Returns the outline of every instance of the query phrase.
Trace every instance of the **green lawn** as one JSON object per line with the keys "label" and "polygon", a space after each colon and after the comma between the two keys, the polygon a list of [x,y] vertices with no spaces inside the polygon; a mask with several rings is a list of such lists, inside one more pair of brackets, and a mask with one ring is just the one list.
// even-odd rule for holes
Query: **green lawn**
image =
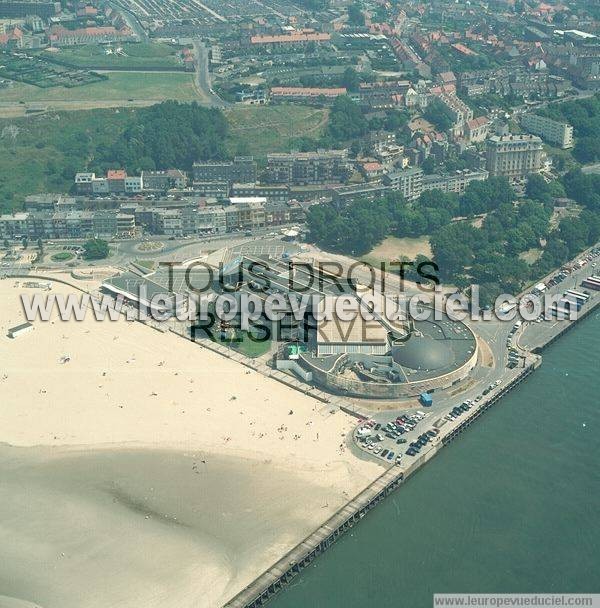
{"label": "green lawn", "polygon": [[140,266],[149,270],[154,270],[155,266],[155,262],[151,260],[136,260],[135,263],[139,266]]}
{"label": "green lawn", "polygon": [[75,257],[73,253],[66,251],[62,251],[64,252],[59,252],[51,256],[51,260],[55,262],[63,262],[71,260]]}
{"label": "green lawn", "polygon": [[126,101],[130,99],[138,101],[175,99],[185,101],[191,101],[198,98],[193,83],[193,75],[188,73],[146,73],[124,72],[108,74],[108,80],[88,85],[72,88],[57,87],[45,89],[25,84],[16,84],[9,88],[0,90],[0,102],[49,102],[56,101],[79,102],[91,105],[95,102],[108,101]]}
{"label": "green lawn", "polygon": [[184,64],[177,55],[183,47],[161,43],[126,43],[118,47],[123,49],[124,56],[116,53],[106,54],[107,45],[87,45],[61,49],[53,53],[44,52],[40,55],[83,68],[108,69],[120,69],[167,68],[180,67]]}
{"label": "green lawn", "polygon": [[271,346],[271,339],[262,340],[260,335],[256,332],[253,334],[254,340],[249,336],[248,332],[242,331],[236,331],[236,338],[225,342],[229,347],[250,358],[257,358],[267,353]]}
{"label": "green lawn", "polygon": [[230,126],[230,147],[234,153],[239,152],[247,154],[252,154],[259,157],[264,156],[269,152],[288,151],[293,140],[303,137],[307,137],[317,139],[322,135],[327,122],[328,110],[310,107],[294,105],[276,105],[274,106],[236,106],[227,112],[227,116]]}

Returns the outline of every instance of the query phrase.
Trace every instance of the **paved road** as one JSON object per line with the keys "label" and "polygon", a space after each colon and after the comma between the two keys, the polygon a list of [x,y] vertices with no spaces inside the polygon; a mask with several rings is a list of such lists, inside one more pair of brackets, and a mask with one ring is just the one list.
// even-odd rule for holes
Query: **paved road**
{"label": "paved road", "polygon": [[201,97],[201,103],[212,107],[225,108],[234,105],[221,99],[212,89],[211,80],[209,70],[209,55],[208,51],[201,40],[195,39],[193,45],[196,56],[196,86]]}
{"label": "paved road", "polygon": [[[110,243],[111,254],[109,258],[95,262],[79,261],[78,266],[126,266],[129,262],[137,260],[170,261],[184,261],[224,247],[231,247],[267,237],[276,239],[281,237],[280,230],[291,226],[267,227],[252,231],[252,235],[247,235],[240,233],[230,233],[185,239],[180,238],[172,240],[165,236],[148,236],[143,239],[115,240]],[[82,245],[85,239],[71,239],[63,241],[54,239],[55,245],[45,247],[45,253],[50,254],[63,250],[66,245]],[[28,262],[16,262],[0,267],[0,273],[22,273],[31,269],[33,265]],[[140,251],[139,246],[142,242],[157,241],[163,243],[163,248],[156,250]],[[50,255],[47,255],[43,263],[43,268],[61,268],[70,269],[69,263],[58,263],[50,261]],[[32,243],[31,250],[35,248]]]}
{"label": "paved road", "polygon": [[128,25],[132,30],[140,39],[143,42],[148,42],[149,40],[147,33],[141,25],[136,16],[130,11],[125,7],[124,3],[114,2],[109,1],[108,5],[116,9],[122,13]]}
{"label": "paved road", "polygon": [[[519,346],[524,349],[528,350],[532,350],[546,344],[562,327],[568,320],[557,320],[553,318],[547,321],[539,323],[531,323],[525,326],[524,330],[519,339]],[[569,274],[563,282],[547,290],[546,295],[561,295],[568,289],[574,289],[578,291],[584,290],[581,286],[582,280],[592,275],[600,275],[600,257],[597,256],[594,260],[583,267]],[[581,313],[595,304],[600,298],[600,292],[595,292],[591,290],[585,290],[589,292],[590,296],[590,300],[583,306]]]}

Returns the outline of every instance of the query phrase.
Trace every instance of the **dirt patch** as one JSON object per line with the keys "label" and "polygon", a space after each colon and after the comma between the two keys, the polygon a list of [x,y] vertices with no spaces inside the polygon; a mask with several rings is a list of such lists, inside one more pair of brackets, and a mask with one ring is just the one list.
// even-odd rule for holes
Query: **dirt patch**
{"label": "dirt patch", "polygon": [[374,262],[398,260],[402,258],[406,258],[411,260],[415,259],[417,255],[432,256],[432,252],[428,236],[424,236],[417,238],[411,238],[407,237],[403,238],[389,237],[379,244],[368,254],[361,258],[370,263]]}
{"label": "dirt patch", "polygon": [[477,338],[477,341],[479,349],[479,364],[490,368],[494,366],[494,357],[492,352],[488,345],[485,341],[480,338]]}

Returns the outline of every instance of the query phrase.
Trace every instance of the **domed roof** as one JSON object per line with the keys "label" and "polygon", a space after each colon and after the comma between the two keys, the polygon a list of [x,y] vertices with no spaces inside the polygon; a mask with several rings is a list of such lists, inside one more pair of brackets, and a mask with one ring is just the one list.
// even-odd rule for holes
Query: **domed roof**
{"label": "domed roof", "polygon": [[393,347],[392,352],[393,360],[400,365],[415,370],[434,370],[443,368],[451,365],[454,361],[454,355],[447,341],[443,340],[437,340],[427,336],[412,336],[407,342]]}

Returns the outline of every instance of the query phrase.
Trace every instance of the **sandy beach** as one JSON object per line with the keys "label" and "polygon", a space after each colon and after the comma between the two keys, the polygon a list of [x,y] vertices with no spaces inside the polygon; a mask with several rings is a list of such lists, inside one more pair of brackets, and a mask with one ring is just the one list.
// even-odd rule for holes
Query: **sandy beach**
{"label": "sandy beach", "polygon": [[[18,600],[47,608],[220,606],[383,471],[378,465],[355,458],[346,446],[346,435],[356,421],[343,413],[170,333],[162,334],[134,321],[96,322],[91,315],[83,322],[35,322],[33,331],[11,340],[6,330],[25,321],[18,294],[35,292],[8,278],[0,283],[0,443],[0,544],[0,608]],[[54,282],[53,293],[67,293],[71,288]]]}

